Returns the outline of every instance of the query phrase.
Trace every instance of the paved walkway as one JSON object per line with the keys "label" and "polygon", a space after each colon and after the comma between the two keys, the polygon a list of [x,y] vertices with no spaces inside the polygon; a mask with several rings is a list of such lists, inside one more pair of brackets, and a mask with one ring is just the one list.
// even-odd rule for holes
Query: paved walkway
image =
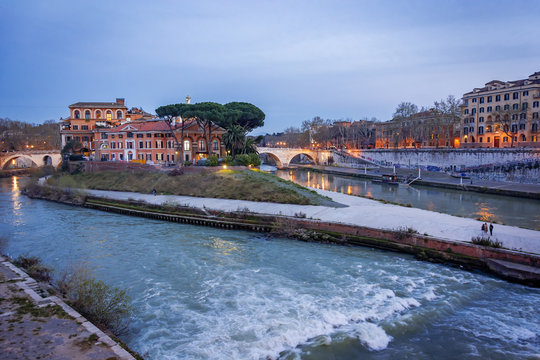
{"label": "paved walkway", "polygon": [[20,360],[27,359],[45,359],[68,360],[72,359],[89,360],[118,359],[135,360],[132,356],[109,337],[58,298],[54,296],[43,297],[36,282],[25,273],[0,256],[0,359]]}
{"label": "paved walkway", "polygon": [[[463,179],[463,184],[467,186],[471,185],[479,187],[485,187],[495,189],[509,190],[519,192],[540,194],[540,184],[526,184],[473,179],[471,184],[471,179]],[[352,176],[365,174],[378,177],[382,174],[391,174],[393,170],[392,168],[382,168],[374,170],[369,170],[365,171],[361,169],[327,166],[322,166],[310,165],[308,166],[323,171],[327,171],[335,173],[339,173]],[[453,177],[444,172],[438,172],[422,170],[421,174],[422,180],[435,184],[439,183],[444,185],[445,184],[459,185],[461,180]],[[400,168],[395,170],[398,175],[406,177],[409,176],[415,177],[419,174],[417,170],[412,170]]]}
{"label": "paved walkway", "polygon": [[[472,237],[481,235],[481,222],[473,219],[463,218],[425,210],[381,203],[377,201],[319,189],[313,189],[319,193],[347,206],[343,208],[282,204],[222,199],[202,198],[185,196],[163,195],[155,196],[148,194],[94,190],[85,190],[95,196],[121,200],[142,200],[152,204],[176,203],[180,205],[226,211],[232,211],[241,210],[246,208],[255,213],[293,216],[298,213],[304,213],[307,217],[324,221],[356,225],[384,229],[397,229],[401,227],[412,227],[421,234],[428,234],[439,238],[457,241],[470,242]],[[502,242],[504,247],[532,253],[540,254],[540,231],[529,230],[516,227],[494,224],[494,238]]]}

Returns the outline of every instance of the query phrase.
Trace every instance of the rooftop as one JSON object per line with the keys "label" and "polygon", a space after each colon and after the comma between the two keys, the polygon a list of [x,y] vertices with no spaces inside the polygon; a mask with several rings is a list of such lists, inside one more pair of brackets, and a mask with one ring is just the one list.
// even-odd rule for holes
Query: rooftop
{"label": "rooftop", "polygon": [[69,105],[69,108],[111,108],[128,109],[125,105],[114,102],[78,102],[73,104]]}

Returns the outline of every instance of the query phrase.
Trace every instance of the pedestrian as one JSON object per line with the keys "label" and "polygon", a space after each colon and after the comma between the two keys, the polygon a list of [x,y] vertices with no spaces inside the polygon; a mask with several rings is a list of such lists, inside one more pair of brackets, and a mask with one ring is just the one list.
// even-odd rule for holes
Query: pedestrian
{"label": "pedestrian", "polygon": [[482,225],[482,232],[487,233],[488,229],[487,225],[488,224],[484,223]]}
{"label": "pedestrian", "polygon": [[490,224],[489,227],[490,234],[492,237],[493,233],[493,228],[494,228],[493,224]]}
{"label": "pedestrian", "polygon": [[152,192],[155,197],[157,193],[155,187],[152,191]]}

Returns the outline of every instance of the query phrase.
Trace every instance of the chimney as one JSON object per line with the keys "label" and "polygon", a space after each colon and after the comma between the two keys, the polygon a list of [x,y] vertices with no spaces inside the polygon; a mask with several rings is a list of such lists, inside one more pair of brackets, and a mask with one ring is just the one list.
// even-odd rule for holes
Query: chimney
{"label": "chimney", "polygon": [[116,103],[119,105],[125,105],[125,99],[123,98],[116,98]]}

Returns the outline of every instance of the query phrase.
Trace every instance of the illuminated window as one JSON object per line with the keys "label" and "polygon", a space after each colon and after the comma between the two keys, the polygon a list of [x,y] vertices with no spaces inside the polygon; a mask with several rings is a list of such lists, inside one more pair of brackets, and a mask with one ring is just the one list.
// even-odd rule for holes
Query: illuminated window
{"label": "illuminated window", "polygon": [[112,113],[109,109],[106,113],[106,117],[107,121],[113,120],[112,119]]}
{"label": "illuminated window", "polygon": [[191,142],[188,140],[184,140],[184,151],[190,151],[190,146]]}
{"label": "illuminated window", "polygon": [[102,118],[102,114],[100,110],[97,110],[96,113],[96,119],[100,119]]}

